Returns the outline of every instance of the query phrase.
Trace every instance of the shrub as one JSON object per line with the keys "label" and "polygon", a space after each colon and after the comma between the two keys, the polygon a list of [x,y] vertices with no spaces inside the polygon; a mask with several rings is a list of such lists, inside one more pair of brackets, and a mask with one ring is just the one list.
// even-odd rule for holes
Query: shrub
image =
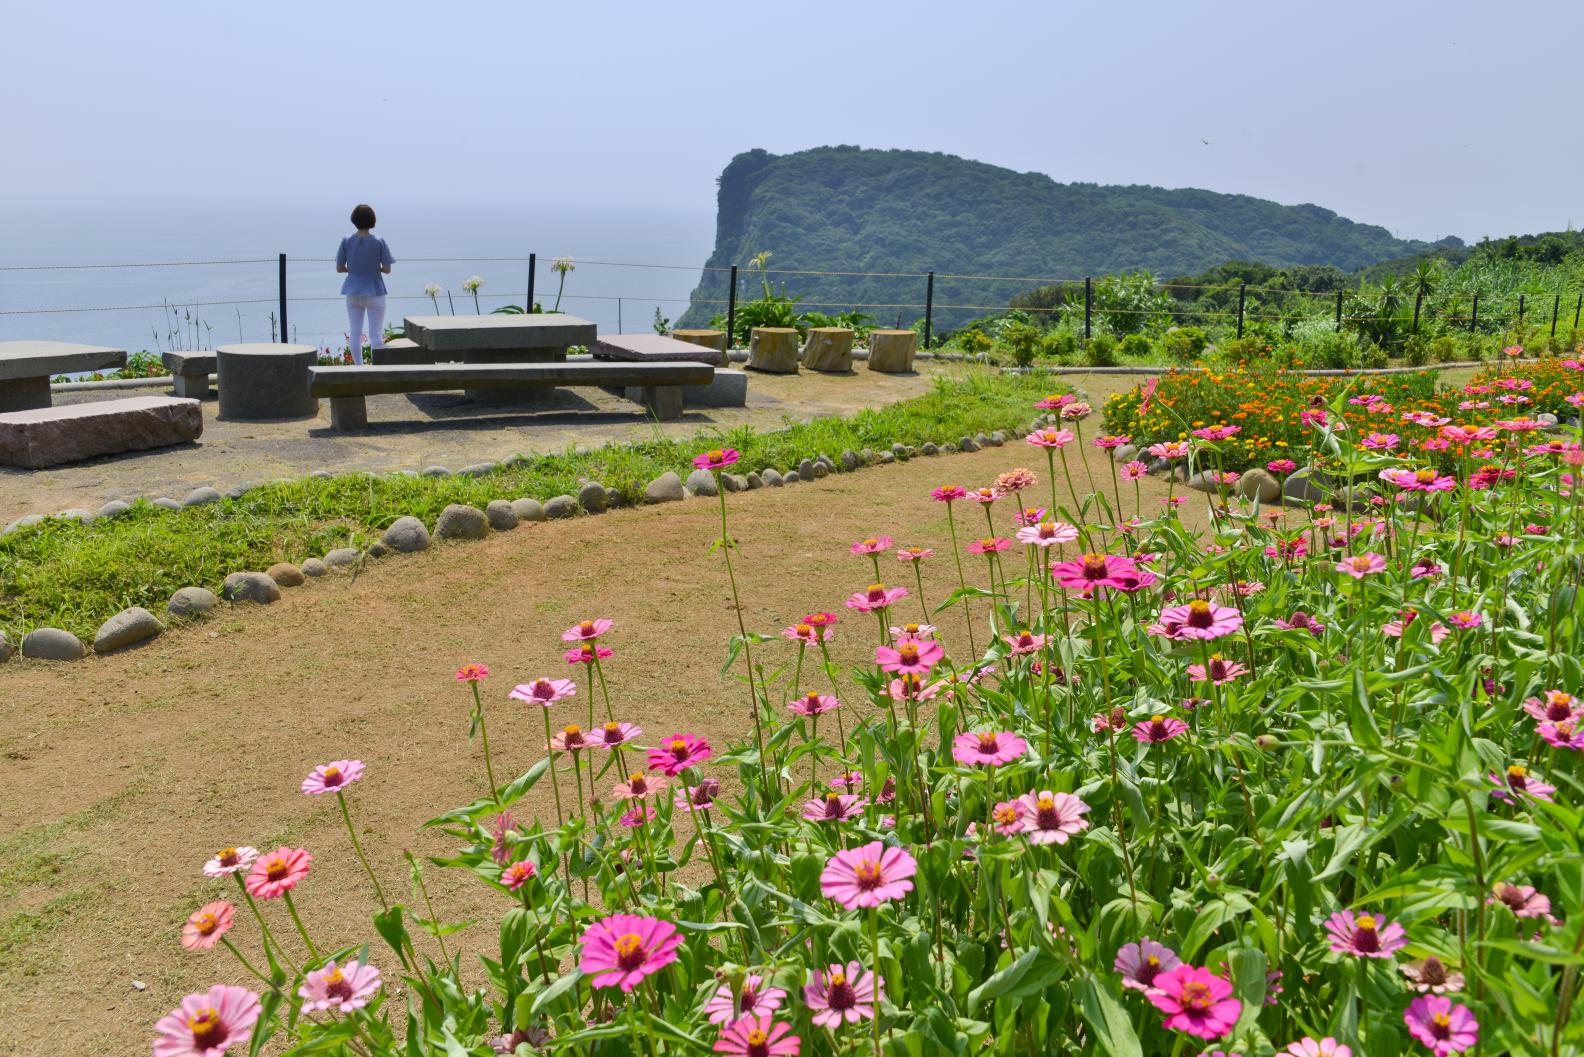
{"label": "shrub", "polygon": [[1131,333],[1125,335],[1121,340],[1117,349],[1118,357],[1125,360],[1147,360],[1152,358],[1154,353],[1154,346],[1146,336],[1140,333]]}
{"label": "shrub", "polygon": [[1002,329],[1001,340],[1011,353],[1017,366],[1026,368],[1032,364],[1036,356],[1041,339],[1041,335],[1038,328],[1029,323],[1017,322],[1006,326]]}
{"label": "shrub", "polygon": [[1102,333],[1094,335],[1084,347],[1084,358],[1087,365],[1095,367],[1107,367],[1115,365],[1116,340],[1109,334]]}
{"label": "shrub", "polygon": [[952,338],[952,342],[967,355],[976,355],[987,352],[995,347],[994,342],[982,332],[976,329],[968,329],[960,332]]}
{"label": "shrub", "polygon": [[1425,367],[1430,361],[1430,349],[1429,342],[1421,335],[1412,335],[1404,342],[1403,349],[1405,364],[1412,367]]}
{"label": "shrub", "polygon": [[1195,326],[1181,326],[1170,330],[1162,337],[1162,345],[1169,358],[1181,364],[1191,364],[1197,360],[1208,344],[1208,337],[1202,328]]}
{"label": "shrub", "polygon": [[1431,355],[1437,363],[1451,363],[1456,361],[1458,354],[1458,348],[1455,339],[1449,335],[1443,334],[1431,340],[1430,347]]}
{"label": "shrub", "polygon": [[1077,356],[1078,344],[1075,334],[1070,330],[1064,328],[1050,331],[1040,340],[1040,354],[1059,363],[1069,363]]}

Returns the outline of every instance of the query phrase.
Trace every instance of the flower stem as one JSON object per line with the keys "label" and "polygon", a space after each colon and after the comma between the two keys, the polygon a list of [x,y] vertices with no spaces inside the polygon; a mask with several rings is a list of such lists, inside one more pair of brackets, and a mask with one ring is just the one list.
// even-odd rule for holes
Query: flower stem
{"label": "flower stem", "polygon": [[320,956],[307,931],[301,919],[293,901],[290,890],[282,893],[289,913],[304,941],[311,956],[316,962],[320,960]]}
{"label": "flower stem", "polygon": [[351,819],[348,806],[342,791],[337,789],[336,794],[337,800],[356,853],[371,881],[384,910],[388,912],[390,907],[379,881],[372,868],[362,848]]}

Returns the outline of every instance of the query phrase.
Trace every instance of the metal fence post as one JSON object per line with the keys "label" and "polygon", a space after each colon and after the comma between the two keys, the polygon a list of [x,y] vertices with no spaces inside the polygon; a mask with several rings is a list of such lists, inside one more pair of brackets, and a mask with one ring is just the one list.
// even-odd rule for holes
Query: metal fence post
{"label": "metal fence post", "polygon": [[536,275],[536,253],[530,252],[526,298],[525,313],[531,313],[535,312],[534,302]]}
{"label": "metal fence post", "polygon": [[932,325],[934,286],[935,274],[933,270],[927,273],[925,313],[923,341],[923,348],[927,350],[930,346],[932,335]]}
{"label": "metal fence post", "polygon": [[1423,291],[1416,292],[1412,329],[1412,333],[1417,334],[1419,330],[1420,315],[1423,296]]}
{"label": "metal fence post", "polygon": [[1579,326],[1581,310],[1584,310],[1584,293],[1581,293],[1576,304],[1574,324],[1574,329],[1577,330]]}
{"label": "metal fence post", "polygon": [[1336,295],[1335,316],[1335,331],[1340,333],[1342,326],[1343,301],[1344,293],[1342,290],[1338,290]]}
{"label": "metal fence post", "polygon": [[1085,277],[1084,284],[1084,338],[1086,343],[1090,340],[1092,331],[1092,277]]}
{"label": "metal fence post", "polygon": [[1236,336],[1241,339],[1244,333],[1245,307],[1246,284],[1240,281],[1238,292],[1237,323]]}
{"label": "metal fence post", "polygon": [[279,254],[278,263],[278,289],[280,322],[279,341],[284,344],[289,342],[289,331],[287,327],[287,309],[288,305],[287,288],[287,256],[284,252]]}
{"label": "metal fence post", "polygon": [[1560,306],[1560,294],[1556,294],[1554,300],[1553,310],[1550,331],[1550,337],[1554,339],[1555,337]]}
{"label": "metal fence post", "polygon": [[1471,316],[1470,334],[1475,333],[1477,329],[1479,299],[1480,295],[1477,291],[1473,296]]}
{"label": "metal fence post", "polygon": [[1521,329],[1524,323],[1526,300],[1525,294],[1520,293],[1518,307],[1518,325]]}
{"label": "metal fence post", "polygon": [[738,275],[738,268],[735,264],[730,269],[730,283],[728,295],[727,334],[727,345],[728,349],[732,348],[735,340],[735,321]]}

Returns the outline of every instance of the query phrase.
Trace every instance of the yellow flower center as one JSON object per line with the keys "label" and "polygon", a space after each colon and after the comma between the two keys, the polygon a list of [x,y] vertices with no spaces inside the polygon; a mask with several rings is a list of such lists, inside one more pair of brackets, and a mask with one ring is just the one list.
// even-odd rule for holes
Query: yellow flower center
{"label": "yellow flower center", "polygon": [[1527,768],[1520,765],[1512,765],[1507,768],[1507,772],[1510,777],[1521,778],[1526,777],[1527,773]]}
{"label": "yellow flower center", "polygon": [[187,1019],[187,1025],[192,1037],[194,1048],[198,1052],[217,1047],[225,1037],[225,1027],[220,1018],[218,1011],[211,1007],[206,1007],[195,1012]]}
{"label": "yellow flower center", "polygon": [[617,959],[618,967],[627,971],[631,971],[641,966],[645,958],[642,939],[637,934],[627,933],[620,936],[614,941],[613,946]]}
{"label": "yellow flower center", "polygon": [[192,924],[200,935],[209,936],[218,926],[218,919],[211,913],[202,913],[192,918]]}
{"label": "yellow flower center", "polygon": [[266,873],[269,881],[279,881],[285,879],[289,872],[289,865],[283,858],[277,857],[270,860],[266,865]]}
{"label": "yellow flower center", "polygon": [[721,462],[724,458],[724,451],[717,449],[708,452],[707,455],[708,461],[713,462]]}
{"label": "yellow flower center", "polygon": [[669,747],[672,753],[679,755],[687,753],[687,743],[681,739],[675,739],[670,742]]}
{"label": "yellow flower center", "polygon": [[573,724],[563,728],[563,733],[570,737],[574,737],[579,736],[582,732],[579,725]]}
{"label": "yellow flower center", "polygon": [[1358,916],[1355,922],[1357,928],[1362,931],[1374,931],[1377,927],[1377,920],[1372,916],[1368,915]]}
{"label": "yellow flower center", "polygon": [[881,879],[881,871],[880,864],[873,860],[862,860],[854,868],[854,874],[860,888],[868,890],[878,887]]}

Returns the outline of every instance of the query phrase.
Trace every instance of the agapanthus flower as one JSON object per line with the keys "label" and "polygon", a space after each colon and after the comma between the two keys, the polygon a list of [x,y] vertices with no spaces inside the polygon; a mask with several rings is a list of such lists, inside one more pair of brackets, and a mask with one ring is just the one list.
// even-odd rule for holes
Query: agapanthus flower
{"label": "agapanthus flower", "polygon": [[275,851],[261,856],[255,861],[245,881],[246,892],[258,899],[269,900],[280,897],[297,886],[300,881],[307,876],[313,856],[305,850],[282,846]]}
{"label": "agapanthus flower", "polygon": [[852,961],[845,964],[830,964],[825,972],[814,970],[804,989],[804,1002],[813,1013],[812,1022],[816,1025],[834,1030],[844,1023],[853,1023],[874,1018],[878,1007],[884,996],[884,983],[881,977],[863,968],[859,962]]}
{"label": "agapanthus flower", "polygon": [[1132,736],[1141,743],[1148,744],[1167,741],[1180,735],[1188,730],[1188,725],[1180,719],[1156,715],[1138,723],[1133,727]]}
{"label": "agapanthus flower", "polygon": [[339,760],[328,764],[317,766],[301,784],[301,791],[308,795],[319,795],[340,790],[361,778],[364,770],[364,764],[358,760]]}
{"label": "agapanthus flower", "polygon": [[1017,799],[1022,810],[1021,829],[1031,844],[1065,844],[1071,836],[1087,828],[1089,824],[1082,816],[1089,811],[1089,806],[1077,796],[1063,792],[1040,791],[1036,793],[1025,793]]}
{"label": "agapanthus flower", "polygon": [[740,993],[734,996],[732,985],[728,983],[721,984],[703,1008],[709,1023],[723,1024],[748,1016],[767,1016],[779,1009],[787,995],[786,990],[768,985],[765,977],[755,974],[749,974],[744,977]]}
{"label": "agapanthus flower", "polygon": [[1157,625],[1151,627],[1151,631],[1175,640],[1212,640],[1235,632],[1243,625],[1243,615],[1238,609],[1195,598],[1187,604],[1168,608],[1161,612]]}
{"label": "agapanthus flower", "polygon": [[215,901],[205,905],[191,915],[183,926],[181,934],[181,945],[188,950],[205,950],[213,947],[233,925],[234,907],[227,901]]}
{"label": "agapanthus flower", "polygon": [[891,537],[885,536],[865,538],[852,544],[849,551],[855,555],[864,555],[877,554],[890,549],[894,542]]}
{"label": "agapanthus flower", "polygon": [[564,631],[561,637],[564,642],[583,642],[597,639],[610,631],[614,624],[613,620],[606,618],[585,619]]}
{"label": "agapanthus flower", "polygon": [[1502,775],[1491,773],[1488,778],[1497,788],[1492,792],[1493,796],[1510,803],[1516,803],[1515,796],[1526,796],[1539,800],[1552,801],[1555,787],[1545,783],[1530,774],[1527,768],[1519,765],[1510,765]]}
{"label": "agapanthus flower", "polygon": [[256,848],[245,846],[224,848],[206,862],[202,870],[209,877],[220,877],[247,870],[257,857],[259,853]]}
{"label": "agapanthus flower", "polygon": [[1186,670],[1190,678],[1195,681],[1208,681],[1215,685],[1222,685],[1235,679],[1249,670],[1239,662],[1228,662],[1220,654],[1212,654],[1206,663],[1188,665]]}
{"label": "agapanthus flower", "polygon": [[1431,994],[1421,996],[1413,1000],[1404,1012],[1403,1018],[1410,1035],[1432,1051],[1435,1057],[1444,1057],[1473,1048],[1478,1040],[1479,1024],[1468,1007],[1454,1003],[1444,996]]}
{"label": "agapanthus flower", "polygon": [[1365,576],[1382,572],[1387,568],[1387,563],[1384,557],[1373,552],[1366,552],[1365,554],[1347,557],[1335,564],[1337,571],[1351,576],[1361,581]]}
{"label": "agapanthus flower", "polygon": [[553,679],[541,677],[531,682],[517,685],[508,695],[509,699],[522,701],[547,707],[554,702],[576,694],[576,685],[571,679]]}
{"label": "agapanthus flower", "polygon": [[1167,1015],[1163,1027],[1206,1039],[1220,1038],[1231,1032],[1242,1010],[1242,1002],[1232,996],[1234,989],[1230,982],[1204,968],[1180,965],[1154,978],[1154,989],[1146,993],[1150,1002]]}
{"label": "agapanthus flower", "polygon": [[677,960],[682,938],[673,924],[660,919],[629,914],[614,914],[592,924],[582,933],[579,969],[591,978],[593,988],[619,986],[624,993],[630,993],[645,978]]}
{"label": "agapanthus flower", "polygon": [[867,614],[888,608],[910,593],[903,587],[889,587],[878,583],[870,585],[865,591],[854,593],[845,600],[846,606],[859,612]]}
{"label": "agapanthus flower", "polygon": [[1129,586],[1131,580],[1139,575],[1137,564],[1129,558],[1106,554],[1091,553],[1078,560],[1050,564],[1050,573],[1063,588],[1082,592],[1086,596],[1100,589],[1119,589]]}
{"label": "agapanthus flower", "polygon": [[695,468],[713,471],[718,471],[737,463],[741,455],[736,449],[726,448],[712,450],[695,457],[692,461]]}
{"label": "agapanthus flower", "polygon": [[938,641],[903,637],[894,647],[878,646],[875,650],[875,663],[884,671],[908,674],[927,674],[944,656],[944,649]]}
{"label": "agapanthus flower", "polygon": [[1465,985],[1465,979],[1462,973],[1448,969],[1439,959],[1432,955],[1421,960],[1402,964],[1399,969],[1417,992],[1437,994],[1462,991]]}
{"label": "agapanthus flower", "polygon": [[1016,534],[1017,541],[1030,545],[1047,548],[1053,545],[1072,542],[1078,538],[1079,532],[1075,526],[1062,522],[1040,522],[1019,529]]}
{"label": "agapanthus flower", "polygon": [[214,985],[206,992],[186,995],[178,1007],[157,1022],[155,1028],[157,1034],[152,1047],[153,1057],[216,1057],[235,1045],[246,1044],[261,1013],[260,997],[242,986]]}
{"label": "agapanthus flower", "polygon": [[332,959],[321,968],[307,973],[297,993],[303,1000],[303,1010],[314,1012],[331,1010],[346,1014],[365,1007],[381,986],[380,972],[377,968],[354,959],[339,965]]}
{"label": "agapanthus flower", "polygon": [[954,736],[952,754],[955,761],[966,766],[979,765],[997,767],[1013,762],[1026,754],[1028,747],[1025,740],[1009,732],[988,732],[970,733],[966,732]]}
{"label": "agapanthus flower", "polygon": [[629,776],[628,780],[615,786],[611,794],[615,799],[624,800],[638,799],[651,795],[656,795],[664,791],[668,784],[666,778],[660,775],[649,776],[642,772],[635,772]]}
{"label": "agapanthus flower", "polygon": [[501,873],[500,883],[510,891],[515,893],[537,874],[537,865],[528,860],[520,860],[505,867]]}
{"label": "agapanthus flower", "polygon": [[1029,433],[1025,438],[1026,442],[1031,445],[1051,449],[1060,449],[1070,444],[1076,439],[1074,434],[1070,431],[1065,429],[1043,429]]}
{"label": "agapanthus flower", "polygon": [[1351,1048],[1340,1043],[1334,1037],[1325,1037],[1318,1040],[1311,1037],[1306,1037],[1288,1045],[1285,1049],[1277,1052],[1276,1057],[1353,1057]]}
{"label": "agapanthus flower", "polygon": [[1374,958],[1390,958],[1408,942],[1404,929],[1400,924],[1385,921],[1371,914],[1356,914],[1351,910],[1341,910],[1331,915],[1323,925],[1330,938],[1330,950],[1335,953]]}
{"label": "agapanthus flower", "polygon": [[1504,882],[1497,882],[1492,889],[1492,894],[1487,899],[1487,904],[1492,905],[1499,903],[1505,906],[1518,918],[1537,918],[1553,924],[1557,922],[1552,914],[1550,900],[1533,886],[1508,884]]}
{"label": "agapanthus flower", "polygon": [[1182,964],[1176,953],[1158,942],[1146,937],[1137,942],[1123,945],[1115,957],[1113,969],[1122,976],[1122,986],[1147,993],[1152,990],[1155,979],[1161,974],[1176,968]]}
{"label": "agapanthus flower", "polygon": [[860,815],[867,800],[862,796],[830,792],[822,797],[816,797],[806,802],[801,813],[805,820],[819,822],[840,822]]}
{"label": "agapanthus flower", "polygon": [[1003,640],[1007,645],[1011,656],[1017,656],[1033,654],[1043,649],[1047,641],[1047,636],[1032,633],[1025,629],[1001,636]]}
{"label": "agapanthus flower", "polygon": [[817,716],[833,710],[839,707],[840,703],[838,699],[829,695],[823,695],[815,691],[810,691],[805,695],[792,699],[787,708],[795,714],[807,716]]}
{"label": "agapanthus flower", "polygon": [[463,666],[457,670],[455,677],[457,681],[474,683],[482,681],[489,676],[490,671],[487,666],[477,663],[470,663]]}
{"label": "agapanthus flower", "polygon": [[965,489],[959,486],[943,486],[933,489],[930,494],[932,498],[937,501],[950,503],[966,497],[967,493]]}
{"label": "agapanthus flower", "polygon": [[641,728],[629,722],[608,722],[591,733],[592,740],[598,746],[612,749],[633,740],[643,732]]}
{"label": "agapanthus flower", "polygon": [[879,906],[883,902],[902,898],[915,887],[910,879],[916,872],[916,861],[906,850],[876,841],[865,845],[840,851],[830,858],[821,873],[821,886],[823,894],[849,910]]}

